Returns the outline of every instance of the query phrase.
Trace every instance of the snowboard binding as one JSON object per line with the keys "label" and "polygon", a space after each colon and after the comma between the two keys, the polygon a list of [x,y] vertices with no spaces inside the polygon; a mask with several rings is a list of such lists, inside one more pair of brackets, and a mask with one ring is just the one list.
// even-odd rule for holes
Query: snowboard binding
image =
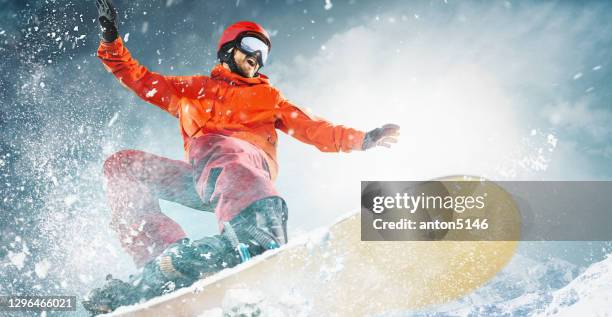
{"label": "snowboard binding", "polygon": [[97,288],[89,292],[82,303],[85,309],[95,316],[100,314],[109,313],[121,306],[136,302],[135,298],[133,298],[135,293],[134,288],[131,284],[124,282],[118,279],[114,279],[110,273],[106,277],[106,283],[101,288]]}

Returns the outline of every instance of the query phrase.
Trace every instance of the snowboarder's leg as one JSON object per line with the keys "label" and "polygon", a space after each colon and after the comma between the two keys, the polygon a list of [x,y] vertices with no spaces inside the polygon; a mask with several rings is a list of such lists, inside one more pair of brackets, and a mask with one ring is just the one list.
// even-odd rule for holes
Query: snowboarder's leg
{"label": "snowboarder's leg", "polygon": [[[146,298],[158,295],[169,288],[189,286],[197,280],[238,264],[242,262],[237,251],[226,231],[222,234],[191,241],[188,237],[171,245],[159,256],[144,267],[141,284],[148,290],[157,289],[151,293],[146,293]],[[240,242],[248,245],[251,257],[257,255],[286,243],[287,236],[286,231],[287,209],[284,201],[278,197],[268,197],[254,203],[225,225],[231,226]]]}
{"label": "snowboarder's leg", "polygon": [[199,279],[217,272],[227,267],[232,267],[240,263],[240,259],[227,238],[221,235],[214,236],[192,241],[188,237],[171,244],[161,255],[145,264],[142,271],[134,275],[130,276],[130,280],[126,282],[108,277],[104,286],[94,289],[87,295],[83,305],[89,311],[95,314],[110,312],[121,306],[129,305],[161,295],[192,284]]}
{"label": "snowboarder's leg", "polygon": [[116,279],[109,279],[105,287],[91,291],[85,306],[88,310],[94,312],[106,312],[111,311],[120,306],[127,305],[155,297],[182,287],[189,286],[199,279],[213,274],[225,268],[233,267],[240,263],[241,259],[227,232],[230,226],[240,243],[248,244],[248,251],[252,257],[283,244],[287,241],[286,229],[287,209],[284,201],[279,197],[267,197],[252,204],[240,213],[237,217],[226,223],[226,229],[223,234],[192,241],[186,237],[171,245],[159,256],[145,265],[142,272],[132,277],[128,284]]}
{"label": "snowboarder's leg", "polygon": [[[225,231],[223,234],[206,237],[197,240],[183,239],[171,245],[160,255],[154,260],[146,264],[141,275],[134,278],[133,285],[141,298],[148,299],[176,289],[188,286],[200,279],[214,274],[226,268],[234,267],[241,262],[238,252]],[[255,256],[285,243],[286,239],[286,207],[284,201],[278,197],[270,197],[258,201],[245,210],[237,217],[226,224],[233,228],[240,242],[247,244],[251,256]]]}
{"label": "snowboarder's leg", "polygon": [[190,164],[180,161],[172,160],[136,150],[124,150],[114,154],[107,159],[104,165],[104,173],[107,180],[107,194],[112,214],[111,226],[117,233],[123,247],[133,258],[137,266],[140,267],[163,251],[170,244],[185,237],[185,233],[179,225],[161,212],[158,199],[164,199],[180,203],[193,208],[202,209],[202,204],[193,187],[192,170]]}
{"label": "snowboarder's leg", "polygon": [[[170,245],[165,251],[145,265],[142,272],[133,277],[129,283],[133,288],[128,292],[137,296],[118,295],[113,291],[114,285],[125,285],[114,281],[96,292],[90,302],[94,308],[96,303],[111,303],[111,307],[131,304],[139,300],[151,298],[172,290],[190,285],[198,279],[215,273],[227,267],[232,267],[242,262],[235,244],[246,244],[248,253],[253,256],[286,243],[287,239],[286,231],[287,209],[285,202],[279,197],[273,185],[265,153],[250,143],[239,139],[218,135],[209,135],[192,141],[190,155],[191,166],[180,167],[174,172],[175,176],[189,174],[183,169],[192,167],[191,174],[195,176],[197,195],[203,210],[213,208],[222,229],[224,224],[229,225],[234,233],[233,237],[228,236],[228,230],[224,230],[223,234],[192,241],[186,238]],[[157,184],[162,184],[167,178],[156,179],[170,164],[157,165],[166,160],[149,154],[134,151],[138,153],[128,152],[127,164],[125,156],[119,155],[115,161],[106,162],[110,167],[118,166],[125,170],[115,180],[120,183],[121,179],[127,179],[128,186],[138,186],[150,196],[136,195],[130,197],[136,201],[146,198],[147,203],[140,206],[136,213],[152,207],[160,214],[156,198],[162,198],[159,191],[171,186],[166,184],[160,190]],[[193,184],[186,186],[175,184],[173,188],[185,192],[194,192]],[[120,205],[118,210],[127,210],[128,216],[133,210],[133,206]],[[113,294],[112,298],[103,297],[106,294]],[[112,192],[120,197],[124,193]],[[109,180],[115,177],[107,173]],[[145,178],[134,178],[134,174]],[[116,168],[111,168],[109,172],[114,172]]]}
{"label": "snowboarder's leg", "polygon": [[203,203],[213,208],[221,229],[224,222],[229,221],[256,201],[269,197],[278,196],[271,177],[267,156],[263,151],[251,143],[237,138],[212,134],[195,139],[191,142],[189,156],[193,166],[196,179],[196,189],[201,198]]}

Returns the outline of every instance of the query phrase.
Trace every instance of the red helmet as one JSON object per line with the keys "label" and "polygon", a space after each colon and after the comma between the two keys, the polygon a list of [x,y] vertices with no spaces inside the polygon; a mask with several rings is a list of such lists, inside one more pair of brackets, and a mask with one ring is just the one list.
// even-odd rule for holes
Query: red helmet
{"label": "red helmet", "polygon": [[271,48],[271,43],[270,38],[266,30],[262,27],[256,23],[248,21],[240,21],[233,24],[226,28],[222,34],[217,47],[217,52],[219,52],[224,45],[230,42],[235,40],[238,36],[244,33],[251,33],[257,35]]}

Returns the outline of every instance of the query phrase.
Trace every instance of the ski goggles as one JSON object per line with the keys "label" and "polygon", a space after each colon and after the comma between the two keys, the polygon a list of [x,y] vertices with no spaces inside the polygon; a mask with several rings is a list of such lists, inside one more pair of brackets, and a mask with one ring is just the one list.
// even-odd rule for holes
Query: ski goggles
{"label": "ski goggles", "polygon": [[241,38],[237,46],[242,52],[250,56],[257,56],[258,62],[260,65],[260,67],[263,67],[267,60],[269,51],[269,46],[264,42],[258,38],[251,36],[246,36]]}

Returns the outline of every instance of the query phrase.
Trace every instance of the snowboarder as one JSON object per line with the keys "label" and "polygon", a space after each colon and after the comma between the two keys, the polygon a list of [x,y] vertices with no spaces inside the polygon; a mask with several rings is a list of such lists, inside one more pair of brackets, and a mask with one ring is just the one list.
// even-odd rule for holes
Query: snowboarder
{"label": "snowboarder", "polygon": [[[113,73],[121,83],[142,98],[178,118],[187,161],[178,161],[135,150],[123,150],[109,157],[104,164],[104,174],[107,180],[107,194],[112,214],[111,227],[118,235],[122,246],[142,270],[125,282],[108,276],[105,286],[91,291],[83,305],[94,314],[112,311],[119,306],[136,303],[191,284],[195,281],[286,243],[287,206],[274,187],[278,169],[276,159],[277,129],[326,152],[366,150],[376,146],[390,146],[399,134],[399,126],[391,124],[366,132],[333,124],[309,114],[283,97],[259,71],[266,63],[272,45],[268,34],[258,23],[243,21],[230,25],[222,34],[217,47],[218,64],[212,70],[210,76],[164,76],[150,71],[133,59],[118,34],[116,10],[110,0],[96,0],[102,37],[97,54],[108,71]],[[214,213],[219,224],[220,234],[191,241],[179,225],[161,212],[158,199],[169,200],[190,207]]]}

